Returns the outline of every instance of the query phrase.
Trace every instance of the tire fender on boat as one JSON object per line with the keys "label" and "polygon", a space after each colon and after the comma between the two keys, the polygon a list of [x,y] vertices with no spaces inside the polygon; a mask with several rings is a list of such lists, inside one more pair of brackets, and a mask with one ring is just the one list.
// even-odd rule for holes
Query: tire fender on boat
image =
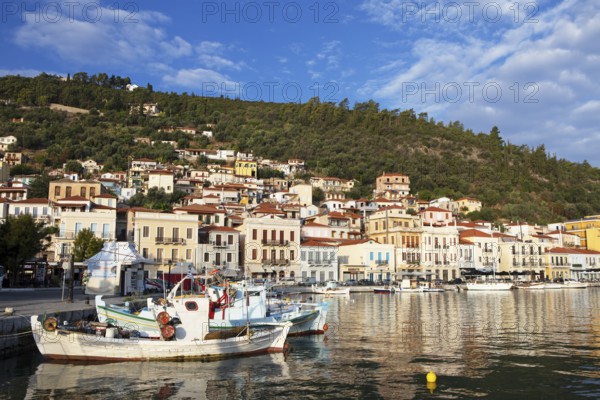
{"label": "tire fender on boat", "polygon": [[167,325],[171,319],[170,315],[165,311],[162,311],[157,315],[156,320],[160,325]]}
{"label": "tire fender on boat", "polygon": [[58,325],[58,320],[54,317],[48,317],[44,320],[43,325],[43,329],[46,331],[51,332],[55,331]]}
{"label": "tire fender on boat", "polygon": [[175,332],[175,328],[171,325],[166,325],[161,328],[161,333],[162,337],[166,340],[169,340],[174,336]]}

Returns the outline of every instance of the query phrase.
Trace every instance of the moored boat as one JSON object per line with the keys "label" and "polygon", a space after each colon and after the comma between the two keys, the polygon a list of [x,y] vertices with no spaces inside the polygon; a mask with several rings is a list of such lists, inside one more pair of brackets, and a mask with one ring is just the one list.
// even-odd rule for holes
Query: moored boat
{"label": "moored boat", "polygon": [[312,292],[316,294],[337,295],[350,295],[350,288],[344,288],[340,287],[336,281],[328,281],[326,286],[320,286],[312,285]]}
{"label": "moored boat", "polygon": [[573,279],[565,279],[563,283],[563,288],[568,289],[584,289],[588,287],[588,283],[578,281]]}
{"label": "moored boat", "polygon": [[[254,328],[265,326],[280,322],[290,322],[294,325],[290,331],[290,335],[321,334],[327,330],[326,318],[329,304],[325,302],[317,303],[271,302],[266,296],[266,289],[262,286],[248,286],[244,284],[228,284],[224,286],[212,286],[207,289],[207,295],[209,300],[208,327],[212,330],[225,330],[248,324]],[[107,305],[100,295],[96,297],[96,308],[99,321],[113,324],[120,327],[137,331],[140,337],[160,338],[160,326],[154,316],[162,311],[166,312],[176,320],[179,317],[174,305],[185,299],[200,297],[205,298],[205,294],[190,294],[183,290],[184,284],[190,277],[186,277],[177,283],[166,299],[155,300],[148,297],[146,306],[138,311],[130,310],[127,305]]]}
{"label": "moored boat", "polygon": [[74,325],[63,325],[54,317],[43,318],[36,315],[31,317],[31,323],[34,340],[43,357],[50,359],[79,360],[117,360],[121,361],[148,360],[218,359],[227,357],[256,354],[266,352],[284,352],[285,341],[292,326],[292,322],[265,324],[261,329],[251,328],[246,326],[219,336],[211,335],[208,324],[209,298],[190,298],[174,304],[178,317],[177,321],[164,311],[155,316],[161,327],[161,335],[160,339],[142,338],[131,335],[131,332],[104,323],[104,327],[95,325],[96,329],[88,324],[81,322]]}
{"label": "moored boat", "polygon": [[393,293],[395,289],[394,288],[389,286],[384,286],[386,287],[376,287],[372,290],[376,294],[389,294]]}
{"label": "moored boat", "polygon": [[505,282],[492,280],[486,281],[479,280],[472,282],[466,282],[466,289],[469,291],[502,291],[511,290],[513,287],[513,283],[509,282]]}

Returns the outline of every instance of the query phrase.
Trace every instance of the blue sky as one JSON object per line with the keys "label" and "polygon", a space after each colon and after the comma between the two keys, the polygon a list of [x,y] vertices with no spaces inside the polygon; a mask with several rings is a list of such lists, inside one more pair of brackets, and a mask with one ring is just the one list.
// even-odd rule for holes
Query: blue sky
{"label": "blue sky", "polygon": [[212,96],[221,94],[251,100],[304,102],[317,95],[324,101],[375,101],[387,109],[414,109],[446,123],[457,120],[476,132],[487,132],[497,124],[504,139],[516,144],[545,145],[548,152],[573,161],[587,161],[600,168],[600,2],[596,0],[553,0],[519,1],[512,0],[418,1],[397,0],[271,1],[214,1],[192,2],[146,0],[142,2],[115,1],[2,2],[0,30],[0,75],[15,74],[34,76],[41,72],[64,75],[81,71],[129,76],[140,86],[150,82],[156,90],[194,93]]}

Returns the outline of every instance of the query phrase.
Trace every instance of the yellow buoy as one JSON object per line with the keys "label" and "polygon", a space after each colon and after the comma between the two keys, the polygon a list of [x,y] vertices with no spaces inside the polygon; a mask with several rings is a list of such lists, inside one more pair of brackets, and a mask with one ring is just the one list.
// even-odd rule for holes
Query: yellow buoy
{"label": "yellow buoy", "polygon": [[426,376],[426,381],[429,383],[435,383],[437,379],[437,378],[436,374],[432,371],[429,371]]}

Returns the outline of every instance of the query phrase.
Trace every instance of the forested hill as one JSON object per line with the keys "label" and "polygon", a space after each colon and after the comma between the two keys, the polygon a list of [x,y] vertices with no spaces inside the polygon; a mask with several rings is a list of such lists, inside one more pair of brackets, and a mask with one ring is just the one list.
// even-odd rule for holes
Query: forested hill
{"label": "forested hill", "polygon": [[[313,174],[341,177],[360,181],[355,195],[370,193],[376,177],[385,171],[407,173],[411,179],[411,191],[424,199],[446,196],[456,198],[467,195],[479,198],[486,206],[480,217],[545,223],[561,219],[572,219],[600,212],[600,170],[585,163],[575,163],[547,154],[543,146],[536,148],[504,142],[497,127],[488,133],[474,133],[459,122],[442,123],[412,110],[382,110],[372,101],[350,105],[346,99],[338,104],[323,103],[314,98],[304,104],[249,102],[225,98],[209,98],[186,94],[153,92],[151,85],[131,91],[125,89],[130,79],[102,74],[89,76],[82,72],[65,79],[43,74],[35,78],[0,77],[0,100],[8,105],[0,106],[0,136],[13,135],[18,138],[18,149],[23,149],[37,168],[62,166],[67,160],[92,158],[112,170],[126,169],[128,157],[148,157],[165,161],[176,160],[170,145],[150,146],[135,143],[133,138],[142,136],[157,140],[176,140],[180,147],[220,147],[253,152],[256,156],[279,160],[303,158]],[[157,132],[160,127],[179,126],[205,128],[206,124],[216,124],[214,131],[216,142],[210,144],[205,137],[194,143],[185,134]],[[158,117],[148,117],[137,113],[130,115],[130,106],[150,102],[157,103],[161,111]],[[91,114],[77,116],[51,111],[45,106],[55,103],[92,110]],[[14,117],[26,117],[23,124],[10,123]]]}

